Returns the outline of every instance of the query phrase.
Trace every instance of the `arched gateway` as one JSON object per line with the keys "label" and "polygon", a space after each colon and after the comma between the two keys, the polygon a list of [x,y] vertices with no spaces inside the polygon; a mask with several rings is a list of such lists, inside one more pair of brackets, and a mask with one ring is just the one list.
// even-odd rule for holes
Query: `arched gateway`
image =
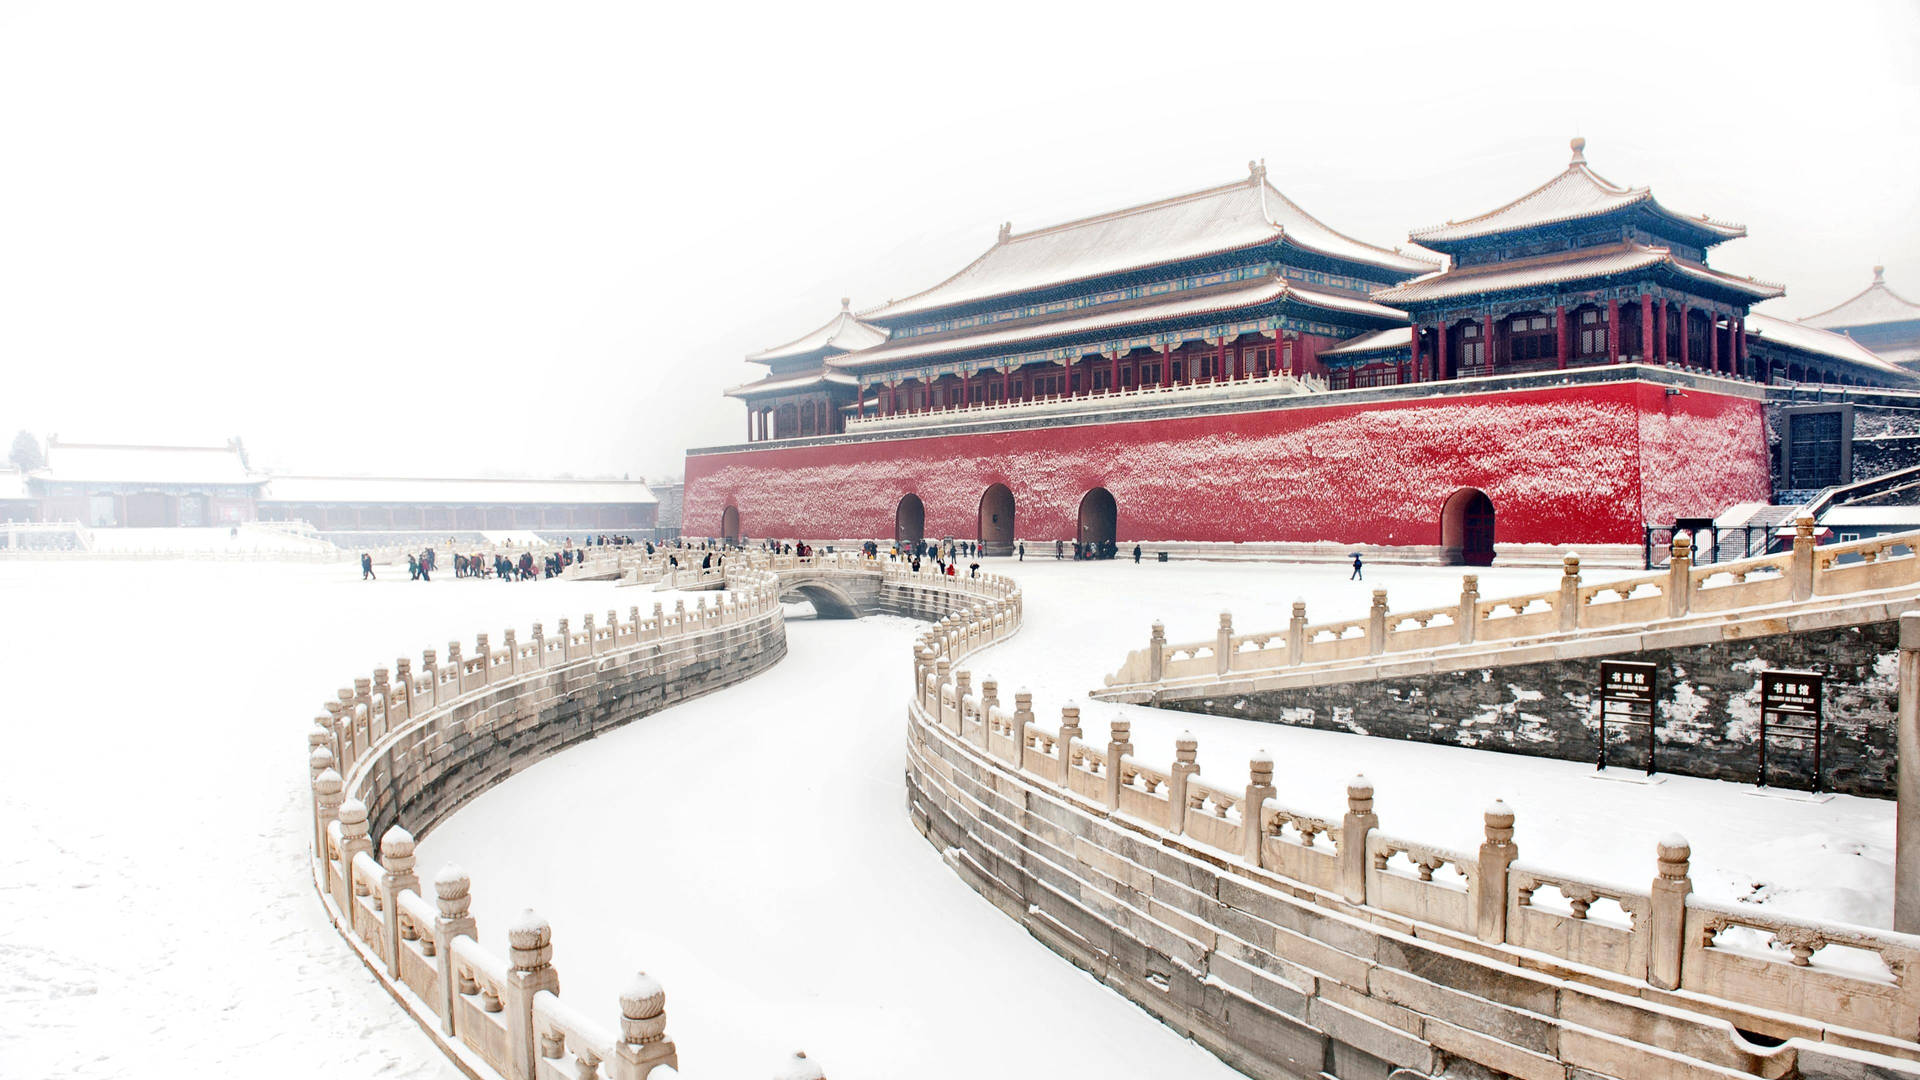
{"label": "arched gateway", "polygon": [[1455,562],[1466,565],[1489,566],[1494,559],[1495,512],[1493,504],[1485,492],[1474,488],[1462,488],[1449,497],[1443,505],[1441,515],[1441,543]]}
{"label": "arched gateway", "polygon": [[895,539],[903,548],[921,542],[925,535],[925,512],[923,502],[917,494],[909,493],[900,499],[896,512]]}
{"label": "arched gateway", "polygon": [[739,512],[736,506],[729,504],[724,508],[721,525],[721,539],[727,542],[739,542],[742,538]]}
{"label": "arched gateway", "polygon": [[1096,546],[1096,554],[1107,554],[1097,550],[1100,545],[1114,544],[1117,540],[1117,504],[1112,494],[1103,487],[1096,487],[1085,494],[1080,504],[1078,514],[1077,540],[1084,547],[1090,545]]}
{"label": "arched gateway", "polygon": [[1004,484],[996,483],[986,489],[979,506],[977,536],[981,544],[982,553],[991,556],[1012,555],[1014,542],[1015,503],[1010,489]]}

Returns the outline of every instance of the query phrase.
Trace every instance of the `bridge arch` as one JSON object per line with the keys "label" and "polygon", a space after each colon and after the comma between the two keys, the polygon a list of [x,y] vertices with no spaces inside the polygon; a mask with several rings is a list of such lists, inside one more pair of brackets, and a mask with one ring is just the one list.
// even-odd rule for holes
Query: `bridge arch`
{"label": "bridge arch", "polygon": [[1103,487],[1095,487],[1084,495],[1079,505],[1076,540],[1083,546],[1117,542],[1117,502],[1109,490]]}
{"label": "bridge arch", "polygon": [[925,539],[925,510],[923,502],[917,494],[908,493],[900,499],[896,509],[895,540],[904,547],[916,544]]}
{"label": "bridge arch", "polygon": [[1485,492],[1477,488],[1463,487],[1447,498],[1441,509],[1441,545],[1447,549],[1450,560],[1458,565],[1488,566],[1493,561],[1495,534],[1495,507]]}
{"label": "bridge arch", "polygon": [[822,581],[804,581],[791,584],[781,592],[780,598],[783,603],[805,602],[810,603],[819,619],[852,619],[860,617],[861,613],[858,603],[844,591],[836,586]]}
{"label": "bridge arch", "polygon": [[987,488],[980,501],[977,524],[977,537],[981,544],[982,554],[990,556],[1008,556],[1012,554],[1015,540],[1015,500],[1009,487],[1003,483],[995,483]]}

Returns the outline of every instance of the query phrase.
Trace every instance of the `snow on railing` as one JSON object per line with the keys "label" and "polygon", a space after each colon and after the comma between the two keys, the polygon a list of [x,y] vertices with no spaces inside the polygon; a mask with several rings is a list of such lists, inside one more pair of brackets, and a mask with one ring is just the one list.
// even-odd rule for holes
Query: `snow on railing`
{"label": "snow on railing", "polygon": [[[1017,588],[996,598],[985,597],[921,633],[915,651],[914,739],[945,738],[968,745],[974,762],[1037,786],[1087,814],[1129,821],[1208,850],[1207,857],[1274,874],[1296,895],[1317,903],[1362,905],[1494,947],[1491,955],[1517,966],[1532,965],[1523,953],[1542,954],[1636,979],[1658,989],[1690,991],[1730,1016],[1753,1005],[1910,1043],[1920,1000],[1920,936],[1766,914],[1694,898],[1687,872],[1692,851],[1674,835],[1660,843],[1652,887],[1634,890],[1516,863],[1515,813],[1498,800],[1483,813],[1485,840],[1476,851],[1453,850],[1380,832],[1372,783],[1360,776],[1349,782],[1343,818],[1314,814],[1274,801],[1273,762],[1263,754],[1251,760],[1245,789],[1201,776],[1194,736],[1180,736],[1170,768],[1143,763],[1134,756],[1129,721],[1114,719],[1105,748],[1082,733],[1078,706],[1064,705],[1057,729],[1034,719],[1032,696],[1021,690],[1011,716],[989,708],[984,722],[971,729],[945,704],[971,683],[972,673],[958,666],[969,654],[1017,629],[1019,594]],[[1884,587],[1898,567],[1920,567],[1911,536],[1836,546],[1804,588],[1808,594],[1836,591],[1835,575],[1853,571],[1860,588]],[[1156,624],[1157,663],[1176,650],[1193,662],[1233,656],[1230,621],[1223,619],[1220,642],[1166,647]],[[1536,601],[1579,591],[1573,563],[1561,593],[1498,602],[1494,619],[1534,619]],[[1694,584],[1684,549],[1672,579]],[[1787,558],[1811,574],[1811,550]],[[1476,598],[1464,598],[1460,611],[1486,615]],[[1292,640],[1298,641],[1305,614],[1296,606]],[[1349,640],[1336,623],[1330,641]],[[1376,640],[1386,631],[1377,617],[1372,624]]]}
{"label": "snow on railing", "polygon": [[1309,624],[1304,602],[1295,602],[1288,628],[1235,636],[1230,612],[1221,614],[1219,631],[1213,641],[1168,643],[1162,623],[1154,622],[1146,649],[1132,650],[1117,671],[1105,677],[1106,695],[1182,685],[1192,686],[1244,672],[1276,672],[1315,664],[1372,663],[1385,656],[1496,641],[1552,641],[1557,636],[1859,592],[1920,585],[1920,531],[1815,547],[1812,518],[1801,518],[1791,551],[1695,567],[1690,537],[1676,536],[1669,565],[1658,573],[1593,585],[1581,583],[1579,555],[1565,555],[1561,583],[1557,590],[1492,600],[1480,599],[1477,575],[1465,575],[1458,605],[1407,612],[1389,611],[1384,590],[1376,589],[1368,618]]}

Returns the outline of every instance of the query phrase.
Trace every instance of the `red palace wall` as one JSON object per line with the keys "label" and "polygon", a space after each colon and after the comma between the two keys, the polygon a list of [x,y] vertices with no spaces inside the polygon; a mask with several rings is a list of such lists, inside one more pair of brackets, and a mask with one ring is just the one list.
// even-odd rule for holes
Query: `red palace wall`
{"label": "red palace wall", "polygon": [[690,537],[720,535],[723,508],[736,505],[747,537],[890,538],[899,499],[913,492],[925,503],[925,536],[975,537],[981,495],[994,483],[1006,483],[1015,498],[1016,534],[1026,540],[1072,539],[1081,497],[1104,486],[1117,500],[1120,541],[1313,541],[1389,545],[1438,545],[1442,504],[1462,487],[1485,490],[1496,508],[1496,543],[1640,543],[1642,523],[1716,512],[1735,502],[1767,500],[1771,475],[1760,402],[1693,388],[1672,395],[1664,385],[1630,381],[1191,417],[688,455],[683,530]]}

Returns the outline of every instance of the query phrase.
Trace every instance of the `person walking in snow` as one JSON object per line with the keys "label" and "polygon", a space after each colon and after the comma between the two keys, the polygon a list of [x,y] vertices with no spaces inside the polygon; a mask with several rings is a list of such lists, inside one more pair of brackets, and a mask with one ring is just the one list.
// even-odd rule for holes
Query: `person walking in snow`
{"label": "person walking in snow", "polygon": [[420,567],[416,556],[410,553],[408,555],[408,562],[410,574],[410,580],[420,580]]}
{"label": "person walking in snow", "polygon": [[1024,542],[1020,542],[1018,545],[1018,560],[1016,561],[1024,562],[1024,555],[1025,553]]}
{"label": "person walking in snow", "polygon": [[1136,543],[1133,548],[1132,553],[1133,560],[1137,565],[1140,561],[1142,552],[1140,544]]}
{"label": "person walking in snow", "polygon": [[1362,569],[1362,555],[1357,552],[1352,555],[1352,573],[1349,580],[1363,580]]}
{"label": "person walking in snow", "polygon": [[363,553],[361,559],[361,563],[363,570],[363,580],[376,580],[376,575],[374,574],[372,561],[369,553]]}
{"label": "person walking in snow", "polygon": [[419,562],[419,578],[423,581],[430,581],[430,572],[432,568],[432,552],[430,548],[423,552]]}

